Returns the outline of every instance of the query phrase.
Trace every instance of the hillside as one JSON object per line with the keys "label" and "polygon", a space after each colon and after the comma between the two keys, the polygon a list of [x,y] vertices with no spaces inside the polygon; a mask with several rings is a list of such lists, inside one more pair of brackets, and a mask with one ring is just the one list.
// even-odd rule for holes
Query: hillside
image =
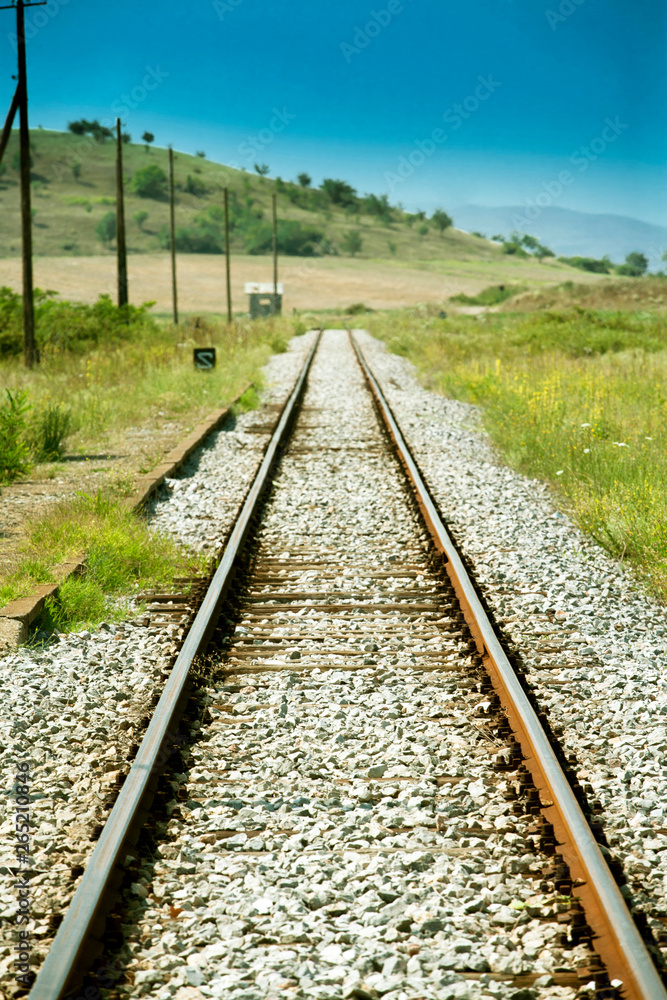
{"label": "hillside", "polygon": [[[47,256],[110,254],[95,234],[96,225],[115,205],[115,143],[109,139],[101,143],[69,133],[38,130],[32,132],[34,237],[35,255]],[[369,214],[353,215],[332,203],[322,192],[306,192],[296,184],[286,184],[278,195],[279,217],[319,231],[324,237],[317,247],[319,253],[338,252],[346,232],[358,228],[363,242],[360,258],[394,258],[404,261],[453,260],[494,260],[502,255],[498,246],[450,227],[441,235],[433,226],[393,208],[390,221]],[[270,198],[277,185],[275,180],[221,166],[203,158],[177,152],[175,171],[177,189],[176,221],[179,228],[217,229],[225,185],[230,189],[237,225],[232,234],[232,249],[237,253],[248,250],[244,231],[270,219]],[[166,248],[160,232],[168,223],[168,201],[137,196],[130,189],[131,178],[140,169],[152,163],[168,171],[168,150],[130,143],[124,145],[124,167],[128,182],[126,208],[129,252],[152,253]],[[5,169],[0,179],[0,256],[16,256],[20,251],[19,192],[17,162],[18,138],[14,131],[3,162]],[[317,205],[313,208],[301,207],[292,200],[309,198]],[[149,213],[140,226],[133,218],[140,211]]]}

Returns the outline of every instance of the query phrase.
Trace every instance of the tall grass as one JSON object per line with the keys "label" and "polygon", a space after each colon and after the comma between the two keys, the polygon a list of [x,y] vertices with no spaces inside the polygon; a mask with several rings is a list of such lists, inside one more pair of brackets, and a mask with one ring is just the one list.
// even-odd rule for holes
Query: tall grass
{"label": "tall grass", "polygon": [[506,461],[518,470],[553,484],[582,528],[617,557],[627,560],[660,596],[667,597],[667,320],[647,314],[588,312],[577,310],[560,314],[502,315],[444,321],[410,311],[369,320],[370,331],[386,340],[390,348],[414,361],[425,384],[447,395],[481,405],[485,427]]}
{"label": "tall grass", "polygon": [[81,493],[73,500],[61,504],[29,523],[23,558],[13,573],[0,582],[0,606],[34,589],[36,584],[53,582],[53,567],[84,552],[87,556],[87,573],[83,579],[71,579],[61,588],[58,602],[49,602],[52,621],[61,629],[74,628],[97,623],[105,618],[117,618],[127,615],[126,607],[115,599],[132,596],[140,588],[170,583],[174,575],[200,572],[206,563],[204,558],[185,549],[166,536],[150,531],[146,523],[127,509],[123,502],[125,490],[111,487],[94,495]]}
{"label": "tall grass", "polygon": [[[272,353],[283,351],[294,331],[291,318],[278,318],[261,321],[240,321],[231,325],[215,320],[192,320],[176,328],[166,324],[143,322],[130,339],[111,338],[87,343],[85,352],[72,351],[54,342],[44,347],[40,365],[28,372],[18,357],[0,356],[0,390],[25,391],[34,413],[67,414],[68,449],[81,453],[110,449],[127,428],[150,428],[174,419],[182,432],[196,425],[211,409],[229,404],[248,382],[259,380],[259,370]],[[192,352],[194,346],[217,347],[217,368],[205,374],[194,369]],[[53,454],[53,433],[46,442],[47,431],[55,428],[44,427],[44,439]]]}

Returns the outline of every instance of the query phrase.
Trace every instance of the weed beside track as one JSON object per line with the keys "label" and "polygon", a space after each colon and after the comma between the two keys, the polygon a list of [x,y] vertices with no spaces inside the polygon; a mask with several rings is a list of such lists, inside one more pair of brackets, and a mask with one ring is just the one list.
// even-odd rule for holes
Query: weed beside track
{"label": "weed beside track", "polygon": [[387,342],[389,349],[414,361],[427,387],[482,406],[484,424],[501,455],[512,467],[554,485],[582,528],[613,554],[629,562],[659,596],[667,595],[667,462],[664,445],[667,429],[667,322],[659,314],[588,311],[578,310],[524,315],[487,314],[481,318],[462,317],[446,320],[411,310],[368,318],[370,331]]}

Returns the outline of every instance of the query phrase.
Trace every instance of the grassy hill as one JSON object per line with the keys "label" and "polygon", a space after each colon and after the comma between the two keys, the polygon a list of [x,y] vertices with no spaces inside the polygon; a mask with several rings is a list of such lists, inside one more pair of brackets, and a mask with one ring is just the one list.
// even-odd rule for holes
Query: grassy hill
{"label": "grassy hill", "polygon": [[[394,258],[404,262],[436,260],[496,260],[503,255],[498,245],[451,228],[440,234],[432,225],[393,208],[390,221],[368,214],[353,215],[333,203],[321,192],[313,190],[311,195],[297,184],[285,183],[212,163],[203,158],[177,152],[175,166],[177,189],[176,226],[187,230],[216,225],[214,217],[222,205],[224,187],[230,189],[237,224],[233,231],[232,248],[236,253],[247,251],[247,226],[261,227],[270,221],[270,197],[277,188],[279,217],[319,231],[324,237],[318,248],[325,253],[340,253],[346,231],[359,230],[363,243],[359,258]],[[101,142],[68,133],[36,130],[32,131],[34,239],[35,255],[51,256],[109,254],[96,235],[96,224],[115,207],[115,143],[109,139]],[[168,201],[132,194],[131,181],[137,171],[153,163],[168,172],[168,150],[130,143],[124,145],[124,168],[126,172],[128,249],[133,253],[153,253],[166,247],[160,232],[168,223]],[[0,256],[11,257],[20,253],[18,137],[14,131],[3,162],[5,170],[0,179]],[[141,226],[133,218],[140,211],[149,213]],[[312,207],[305,207],[295,201],[313,201]]]}

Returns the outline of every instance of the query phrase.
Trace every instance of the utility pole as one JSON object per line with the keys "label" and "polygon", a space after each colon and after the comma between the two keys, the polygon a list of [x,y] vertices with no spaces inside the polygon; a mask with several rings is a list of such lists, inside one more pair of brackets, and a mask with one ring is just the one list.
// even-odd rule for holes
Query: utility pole
{"label": "utility pole", "polygon": [[18,78],[16,93],[5,128],[11,128],[11,122],[18,106],[20,118],[19,129],[22,239],[23,292],[24,363],[27,368],[32,368],[38,359],[35,339],[32,251],[32,237],[30,141],[28,115],[28,95],[25,38],[25,7],[45,5],[46,0],[36,3],[26,3],[22,0],[0,9],[16,9],[17,27]]}
{"label": "utility pole", "polygon": [[229,212],[229,190],[225,187],[224,194],[225,228],[225,245],[226,267],[227,306],[227,318],[228,324],[232,324],[232,306],[231,283],[230,256]]}
{"label": "utility pole", "polygon": [[19,105],[19,92],[17,86],[0,138],[0,163],[1,163],[10,137],[13,124]]}
{"label": "utility pole", "polygon": [[278,278],[278,255],[277,232],[277,196],[275,192],[272,196],[273,222],[273,282],[274,286],[273,309],[273,315],[277,314]]}
{"label": "utility pole", "polygon": [[179,321],[178,316],[177,280],[176,261],[175,207],[174,180],[174,160],[173,149],[170,145],[169,150],[169,178],[170,200],[170,221],[171,243],[172,288],[173,302],[173,323],[177,326]]}
{"label": "utility pole", "polygon": [[124,202],[123,173],[122,141],[121,120],[117,117],[117,150],[116,173],[116,228],[118,287],[118,308],[128,305],[128,284],[126,238]]}

